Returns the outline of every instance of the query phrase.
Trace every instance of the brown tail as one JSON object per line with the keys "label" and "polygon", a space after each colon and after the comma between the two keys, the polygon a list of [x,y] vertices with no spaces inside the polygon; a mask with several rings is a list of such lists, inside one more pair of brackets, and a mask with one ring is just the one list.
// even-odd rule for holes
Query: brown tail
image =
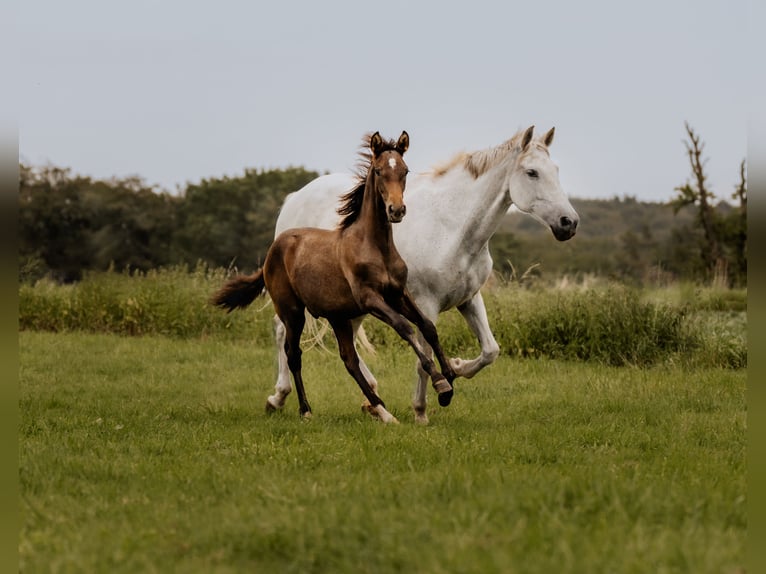
{"label": "brown tail", "polygon": [[225,285],[211,297],[210,302],[215,305],[225,309],[229,312],[237,308],[244,308],[251,304],[265,289],[265,284],[263,274],[263,269],[260,269],[249,275],[241,275],[234,277],[224,284]]}

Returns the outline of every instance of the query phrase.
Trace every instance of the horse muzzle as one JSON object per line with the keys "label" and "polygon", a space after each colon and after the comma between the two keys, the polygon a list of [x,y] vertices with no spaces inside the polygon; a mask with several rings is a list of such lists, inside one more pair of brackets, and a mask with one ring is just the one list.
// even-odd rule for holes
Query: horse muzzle
{"label": "horse muzzle", "polygon": [[399,206],[396,206],[389,204],[387,208],[387,213],[389,222],[393,223],[397,223],[401,222],[404,217],[406,213],[406,205],[403,204]]}
{"label": "horse muzzle", "polygon": [[578,219],[574,219],[562,215],[556,225],[552,225],[550,226],[555,238],[559,241],[565,241],[570,239],[575,235],[578,224]]}

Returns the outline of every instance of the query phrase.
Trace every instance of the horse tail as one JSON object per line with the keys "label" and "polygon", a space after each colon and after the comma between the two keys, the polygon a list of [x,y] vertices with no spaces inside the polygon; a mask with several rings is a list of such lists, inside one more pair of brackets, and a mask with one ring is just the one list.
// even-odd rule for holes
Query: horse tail
{"label": "horse tail", "polygon": [[227,310],[228,313],[237,308],[244,308],[251,304],[256,298],[264,292],[265,288],[263,270],[262,268],[249,275],[239,275],[234,277],[228,281],[211,297],[210,301],[212,304]]}

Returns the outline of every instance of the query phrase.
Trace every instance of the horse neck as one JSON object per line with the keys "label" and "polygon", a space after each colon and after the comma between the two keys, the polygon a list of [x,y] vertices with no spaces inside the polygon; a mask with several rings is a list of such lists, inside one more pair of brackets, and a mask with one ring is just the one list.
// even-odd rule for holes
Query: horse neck
{"label": "horse neck", "polygon": [[512,203],[509,193],[501,193],[508,172],[514,165],[517,152],[513,151],[508,156],[477,178],[463,171],[462,176],[469,178],[469,182],[464,186],[460,184],[457,189],[459,195],[456,204],[460,206],[459,213],[459,220],[455,226],[456,231],[454,235],[459,244],[461,249],[470,252],[477,252],[483,248],[499,227]]}
{"label": "horse neck", "polygon": [[393,242],[392,226],[386,213],[385,205],[375,188],[375,181],[373,172],[371,168],[366,181],[361,211],[359,216],[353,225],[362,230],[362,234],[371,240],[383,254],[395,249]]}

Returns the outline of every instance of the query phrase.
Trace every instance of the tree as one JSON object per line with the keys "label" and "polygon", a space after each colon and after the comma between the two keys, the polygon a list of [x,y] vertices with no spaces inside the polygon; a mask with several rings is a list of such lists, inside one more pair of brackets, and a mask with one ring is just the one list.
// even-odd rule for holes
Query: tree
{"label": "tree", "polygon": [[179,210],[177,228],[173,242],[176,259],[192,264],[200,260],[212,266],[228,266],[234,263],[241,269],[253,269],[261,263],[272,241],[279,208],[287,194],[298,189],[319,175],[315,172],[301,168],[289,168],[282,170],[246,170],[242,177],[202,180],[199,184],[187,185]]}
{"label": "tree", "polygon": [[683,207],[687,205],[693,205],[697,207],[697,222],[701,225],[705,240],[705,246],[701,254],[706,268],[712,276],[717,268],[722,257],[721,248],[715,229],[715,213],[713,207],[714,194],[707,188],[707,177],[704,171],[704,166],[708,159],[702,159],[704,146],[699,137],[687,122],[685,126],[689,141],[684,142],[691,167],[694,183],[688,182],[674,189],[680,193],[672,202],[675,214]]}
{"label": "tree", "polygon": [[738,209],[734,210],[722,220],[722,233],[725,244],[730,252],[731,270],[734,282],[740,284],[746,284],[747,276],[747,198],[746,161],[742,159],[739,170],[740,180],[731,197],[739,203]]}
{"label": "tree", "polygon": [[35,279],[46,274],[58,281],[67,282],[79,280],[85,270],[105,270],[111,265],[119,269],[127,268],[145,270],[171,262],[171,243],[177,199],[166,193],[156,193],[137,177],[102,181],[72,175],[69,169],[53,167],[33,168],[20,164],[19,215],[19,240],[20,272],[27,279]]}
{"label": "tree", "polygon": [[703,159],[704,143],[687,122],[685,126],[689,142],[684,142],[692,171],[692,181],[675,188],[678,193],[677,197],[670,202],[676,215],[684,206],[693,206],[696,210],[695,222],[702,230],[703,242],[699,251],[707,277],[715,282],[746,284],[746,218],[747,192],[744,159],[740,165],[740,182],[732,198],[739,200],[739,209],[733,212],[726,202],[715,203],[716,198],[707,185],[707,177],[704,170],[707,159]]}

